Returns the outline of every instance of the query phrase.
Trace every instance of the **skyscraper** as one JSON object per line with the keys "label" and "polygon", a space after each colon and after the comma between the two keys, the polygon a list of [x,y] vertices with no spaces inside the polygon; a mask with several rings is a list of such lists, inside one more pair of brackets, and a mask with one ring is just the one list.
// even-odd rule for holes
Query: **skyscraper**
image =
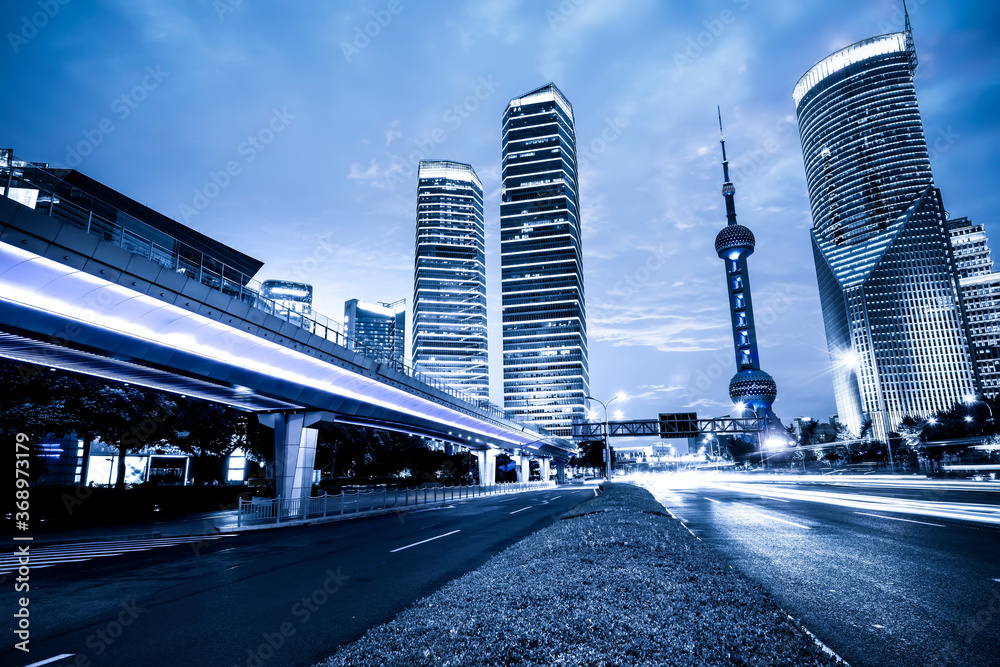
{"label": "skyscraper", "polygon": [[353,299],[345,303],[344,333],[348,340],[348,346],[361,353],[376,359],[383,363],[402,363],[405,355],[405,299],[390,303],[379,302],[374,303]]}
{"label": "skyscraper", "polygon": [[501,234],[504,406],[520,418],[539,424],[559,435],[569,435],[573,419],[585,417],[585,398],[589,393],[589,379],[575,126],[572,106],[557,87],[551,83],[510,101],[503,115],[502,153]]}
{"label": "skyscraper", "polygon": [[738,223],[735,208],[735,185],[730,181],[729,166],[726,154],[720,109],[719,118],[724,178],[722,193],[726,202],[727,224],[716,236],[715,247],[718,256],[725,261],[728,297],[736,360],[736,372],[729,384],[730,397],[741,411],[752,410],[755,415],[765,420],[765,430],[770,430],[778,423],[770,409],[777,395],[776,384],[772,377],[760,368],[747,259],[755,250],[755,237],[750,229]]}
{"label": "skyscraper", "polygon": [[966,395],[976,393],[977,385],[942,199],[934,184],[913,81],[917,60],[907,16],[906,31],[866,39],[834,53],[811,68],[793,88],[813,219],[811,234],[839,417],[856,433],[870,420],[874,436],[884,439],[905,415],[923,416],[950,407]]}
{"label": "skyscraper", "polygon": [[413,365],[419,371],[483,401],[489,401],[488,342],[486,292],[485,241],[482,185],[471,165],[446,161],[421,161],[418,171],[412,346]]}
{"label": "skyscraper", "polygon": [[964,217],[948,220],[947,227],[950,235],[958,272],[960,289],[969,325],[973,354],[980,379],[983,394],[990,397],[1000,395],[1000,272],[994,271],[984,227]]}

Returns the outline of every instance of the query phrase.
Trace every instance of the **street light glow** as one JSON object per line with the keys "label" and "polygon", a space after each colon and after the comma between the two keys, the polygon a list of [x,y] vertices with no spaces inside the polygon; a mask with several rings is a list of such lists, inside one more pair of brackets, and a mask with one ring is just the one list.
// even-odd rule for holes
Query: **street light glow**
{"label": "street light glow", "polygon": [[857,352],[851,349],[835,352],[835,363],[837,367],[845,369],[859,369],[861,360]]}
{"label": "street light glow", "polygon": [[972,394],[968,394],[963,397],[963,402],[968,405],[969,405],[976,402],[976,396]]}
{"label": "street light glow", "polygon": [[967,422],[971,422],[973,421],[973,417],[969,415],[968,415],[964,417],[964,420]]}
{"label": "street light glow", "polygon": [[766,449],[773,450],[781,449],[788,445],[787,441],[782,438],[778,437],[770,437],[765,441],[764,445]]}

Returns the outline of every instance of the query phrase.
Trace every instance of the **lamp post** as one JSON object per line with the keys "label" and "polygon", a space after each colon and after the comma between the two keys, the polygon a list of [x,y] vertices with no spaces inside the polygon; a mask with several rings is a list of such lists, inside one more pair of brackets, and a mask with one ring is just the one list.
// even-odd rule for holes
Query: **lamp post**
{"label": "lamp post", "polygon": [[602,426],[604,445],[604,452],[606,479],[611,480],[611,461],[609,444],[608,439],[608,420],[607,413],[608,405],[621,397],[620,393],[606,403],[589,395],[584,399],[595,401],[602,405],[604,412],[604,419]]}
{"label": "lamp post", "polygon": [[[988,402],[983,400],[980,400],[977,395],[970,394],[963,397],[963,402],[967,407],[969,407],[976,403],[982,403],[989,409],[989,422],[993,422],[994,418],[992,409]],[[971,417],[967,415],[966,421],[972,421]]]}

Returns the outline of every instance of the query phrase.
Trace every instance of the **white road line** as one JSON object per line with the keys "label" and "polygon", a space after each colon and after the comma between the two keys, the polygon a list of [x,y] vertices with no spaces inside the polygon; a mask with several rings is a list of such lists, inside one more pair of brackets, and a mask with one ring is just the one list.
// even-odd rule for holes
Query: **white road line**
{"label": "white road line", "polygon": [[759,513],[762,516],[768,519],[784,523],[801,528],[806,529],[811,529],[811,527],[775,517],[767,514]]}
{"label": "white road line", "polygon": [[705,500],[718,504],[722,504],[722,501],[717,500],[712,498],[706,497],[704,497]]}
{"label": "white road line", "polygon": [[448,536],[462,531],[458,530],[455,530],[450,532],[434,537],[401,547],[390,551],[390,553],[394,553],[416,546]]}
{"label": "white road line", "polygon": [[771,498],[769,499],[775,500],[786,503],[787,503],[791,501],[783,499],[777,498]]}
{"label": "white road line", "polygon": [[29,664],[24,667],[39,667],[43,665],[49,664],[66,658],[72,657],[76,654],[62,654],[48,659],[36,662]]}
{"label": "white road line", "polygon": [[551,498],[550,500],[555,500],[561,497],[561,494],[560,496],[556,496]]}
{"label": "white road line", "polygon": [[881,515],[862,512],[854,512],[855,514],[891,520],[900,521],[931,526],[940,527],[948,527],[946,525],[919,521],[906,519]]}
{"label": "white road line", "polygon": [[992,581],[1000,583],[1000,578],[993,578]]}
{"label": "white road line", "polygon": [[526,506],[528,507],[525,507],[515,511],[508,513],[512,515],[526,510],[531,508],[531,506]]}

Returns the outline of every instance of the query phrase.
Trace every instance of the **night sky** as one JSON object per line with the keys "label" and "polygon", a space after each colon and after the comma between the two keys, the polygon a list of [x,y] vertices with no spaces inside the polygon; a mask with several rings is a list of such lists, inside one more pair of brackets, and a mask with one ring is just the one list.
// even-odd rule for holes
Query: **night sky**
{"label": "night sky", "polygon": [[[579,151],[592,395],[605,399],[624,391],[623,414],[634,419],[693,408],[706,417],[729,413],[728,381],[735,370],[722,262],[713,251],[714,236],[725,223],[716,105],[722,107],[740,222],[755,231],[758,249],[749,260],[762,366],[779,384],[775,412],[786,421],[803,414],[824,419],[835,411],[809,235],[811,221],[791,91],[800,76],[824,57],[850,43],[903,28],[901,3],[895,1],[793,2],[742,0],[691,3],[642,1],[486,2],[266,2],[262,0],[102,2],[6,2],[1,9],[4,104],[0,105],[1,144],[23,159],[72,167],[157,210],[266,262],[258,277],[298,280],[315,285],[315,310],[340,322],[345,300],[411,301],[417,160],[427,158],[471,163],[485,185],[493,401],[500,403],[499,216],[501,117],[508,100],[553,80],[574,104]],[[913,1],[910,10],[919,60],[916,86],[936,180],[950,214],[982,222],[995,237],[997,141],[1000,130],[997,37],[1000,8],[995,2]]]}

